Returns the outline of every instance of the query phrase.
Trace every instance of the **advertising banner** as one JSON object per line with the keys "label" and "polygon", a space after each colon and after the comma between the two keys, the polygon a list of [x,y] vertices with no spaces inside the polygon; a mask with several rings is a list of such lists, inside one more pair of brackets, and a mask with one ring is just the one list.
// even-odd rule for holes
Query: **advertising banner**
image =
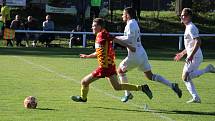
{"label": "advertising banner", "polygon": [[74,15],[78,14],[77,13],[77,11],[75,6],[71,6],[70,8],[67,8],[55,7],[47,5],[46,6],[46,12],[49,13],[66,13]]}
{"label": "advertising banner", "polygon": [[[26,0],[6,0],[6,5],[11,6],[26,6]],[[2,1],[3,0],[1,0],[1,1]]]}

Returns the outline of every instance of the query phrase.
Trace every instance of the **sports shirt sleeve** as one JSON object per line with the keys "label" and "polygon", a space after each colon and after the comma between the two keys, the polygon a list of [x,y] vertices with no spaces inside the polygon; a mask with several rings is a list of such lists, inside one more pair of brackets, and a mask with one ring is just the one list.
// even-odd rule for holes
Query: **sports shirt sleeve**
{"label": "sports shirt sleeve", "polygon": [[199,32],[197,28],[195,27],[191,27],[190,29],[190,33],[189,33],[192,39],[199,37]]}

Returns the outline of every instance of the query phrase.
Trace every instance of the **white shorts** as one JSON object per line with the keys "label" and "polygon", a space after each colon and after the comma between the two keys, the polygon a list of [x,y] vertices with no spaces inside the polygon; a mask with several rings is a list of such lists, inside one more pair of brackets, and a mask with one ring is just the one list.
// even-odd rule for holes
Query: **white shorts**
{"label": "white shorts", "polygon": [[188,72],[192,72],[196,70],[197,70],[203,60],[203,58],[199,57],[195,58],[193,58],[192,63],[189,64],[185,63],[183,70],[183,75],[186,75],[184,74]]}
{"label": "white shorts", "polygon": [[148,58],[146,52],[144,51],[145,52],[141,52],[141,54],[136,53],[136,54],[129,56],[128,56],[121,62],[119,66],[120,68],[123,72],[133,70],[131,69],[138,68],[138,70],[145,72],[150,71],[151,69],[151,67],[148,61]]}

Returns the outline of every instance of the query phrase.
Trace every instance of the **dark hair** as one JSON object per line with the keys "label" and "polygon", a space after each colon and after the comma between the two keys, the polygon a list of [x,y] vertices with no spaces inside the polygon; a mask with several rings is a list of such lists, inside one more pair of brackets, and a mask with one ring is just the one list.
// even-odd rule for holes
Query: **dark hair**
{"label": "dark hair", "polygon": [[133,19],[137,19],[136,12],[137,11],[133,8],[131,7],[127,7],[123,10],[126,11],[128,13],[132,20]]}
{"label": "dark hair", "polygon": [[192,9],[190,8],[185,8],[182,10],[185,14],[186,15],[192,17],[193,15]]}
{"label": "dark hair", "polygon": [[92,21],[97,23],[97,25],[101,25],[99,26],[103,27],[105,26],[105,23],[103,19],[101,18],[96,18]]}

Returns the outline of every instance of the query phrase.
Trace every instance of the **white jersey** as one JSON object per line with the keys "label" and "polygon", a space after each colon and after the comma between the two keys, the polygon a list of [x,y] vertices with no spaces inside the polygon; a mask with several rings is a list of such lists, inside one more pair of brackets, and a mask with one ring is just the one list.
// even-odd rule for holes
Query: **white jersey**
{"label": "white jersey", "polygon": [[[190,56],[194,48],[195,42],[194,38],[200,37],[199,36],[199,32],[197,27],[191,22],[187,25],[186,26],[186,27],[184,35],[184,42],[185,48],[187,52],[187,56]],[[203,54],[202,56],[202,52],[200,48],[199,48],[195,54],[194,57],[201,57],[202,59]]]}
{"label": "white jersey", "polygon": [[[136,53],[138,52],[139,53],[143,51],[143,50],[145,51],[142,46],[141,42],[140,31],[137,21],[134,19],[130,19],[132,20],[127,21],[127,25],[125,27],[124,32],[124,36],[121,36],[115,37],[124,41],[128,44],[134,47],[136,47]],[[128,57],[134,55],[132,54],[136,54],[132,52],[127,48],[128,52]]]}
{"label": "white jersey", "polygon": [[120,68],[123,70],[130,70],[134,68],[138,68],[140,70],[145,72],[151,70],[151,67],[148,61],[148,58],[146,53],[141,43],[140,32],[140,30],[137,21],[134,19],[130,19],[132,20],[127,21],[127,25],[125,27],[124,32],[124,36],[119,36],[115,38],[117,38],[124,41],[128,44],[136,48],[136,52],[131,52],[127,47],[128,55],[120,64]]}

